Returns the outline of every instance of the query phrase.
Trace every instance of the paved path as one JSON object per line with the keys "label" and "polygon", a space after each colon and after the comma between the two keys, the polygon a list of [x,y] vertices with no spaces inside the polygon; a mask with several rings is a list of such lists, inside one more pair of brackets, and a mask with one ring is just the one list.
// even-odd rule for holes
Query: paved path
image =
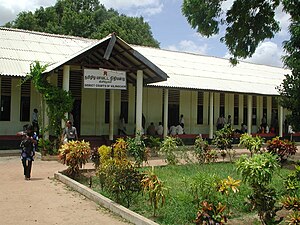
{"label": "paved path", "polygon": [[24,180],[22,173],[22,165],[19,157],[0,157],[0,224],[7,225],[80,225],[88,224],[89,225],[99,224],[106,225],[129,225],[123,219],[112,214],[76,192],[70,190],[63,184],[53,179],[54,172],[67,168],[63,165],[54,161],[42,161],[37,159],[33,162],[32,175],[32,179],[29,181]]}

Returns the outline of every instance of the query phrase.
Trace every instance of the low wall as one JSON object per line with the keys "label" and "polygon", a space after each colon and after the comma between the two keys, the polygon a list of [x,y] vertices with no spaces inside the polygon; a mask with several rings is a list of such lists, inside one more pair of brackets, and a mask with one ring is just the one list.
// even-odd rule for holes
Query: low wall
{"label": "low wall", "polygon": [[134,224],[139,225],[160,225],[153,221],[138,214],[120,205],[109,199],[94,191],[89,188],[70,178],[66,176],[59,172],[58,172],[54,174],[54,178],[60,181],[91,200],[100,205],[108,209],[114,213],[119,215],[123,218]]}

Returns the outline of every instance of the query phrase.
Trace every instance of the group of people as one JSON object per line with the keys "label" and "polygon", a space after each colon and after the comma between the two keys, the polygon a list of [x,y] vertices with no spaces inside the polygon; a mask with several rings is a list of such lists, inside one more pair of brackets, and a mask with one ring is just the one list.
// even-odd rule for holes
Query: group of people
{"label": "group of people", "polygon": [[[25,128],[23,131],[17,132],[17,136],[21,136],[21,144],[20,142],[21,156],[20,156],[22,163],[25,180],[29,180],[31,179],[31,175],[32,163],[34,160],[35,153],[37,149],[39,136],[38,112],[36,108],[33,110],[32,119],[32,124],[25,126]],[[76,128],[71,124],[73,124],[71,120],[67,120],[66,122],[66,126],[63,130],[62,137],[61,136],[62,143],[65,143],[69,141],[76,140],[78,139],[77,131]],[[71,119],[73,118],[72,116]]]}
{"label": "group of people", "polygon": [[217,130],[219,130],[225,127],[225,125],[231,126],[232,122],[231,115],[228,115],[227,120],[225,118],[223,114],[222,113],[218,119],[217,118],[217,123],[216,127],[217,125]]}

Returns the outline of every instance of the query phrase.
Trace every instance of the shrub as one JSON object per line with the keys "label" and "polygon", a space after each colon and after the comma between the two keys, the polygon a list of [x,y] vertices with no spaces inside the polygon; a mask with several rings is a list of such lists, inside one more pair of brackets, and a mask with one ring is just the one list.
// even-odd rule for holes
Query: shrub
{"label": "shrub", "polygon": [[161,208],[165,203],[167,189],[164,185],[162,181],[159,180],[157,176],[154,172],[154,167],[152,167],[152,170],[150,170],[145,173],[143,178],[141,182],[143,189],[144,193],[147,193],[148,195],[148,199],[150,202],[153,208],[153,215],[155,218],[156,214],[156,210],[158,209],[159,205],[160,202],[161,204]]}
{"label": "shrub", "polygon": [[98,149],[94,148],[91,150],[91,154],[90,158],[92,161],[95,167],[96,170],[99,166],[100,164],[100,155],[98,151]]}
{"label": "shrub", "polygon": [[126,140],[127,146],[127,150],[129,155],[133,157],[135,161],[135,165],[139,167],[141,166],[141,165],[144,161],[147,162],[148,158],[148,153],[146,150],[145,144],[143,140],[135,139],[137,138],[132,138],[128,137]]}
{"label": "shrub", "polygon": [[253,137],[252,135],[246,133],[241,135],[240,140],[239,146],[241,145],[248,149],[252,158],[253,153],[259,153],[264,143],[264,139],[262,137],[258,136]]}
{"label": "shrub", "polygon": [[264,153],[262,154],[255,154],[252,158],[248,158],[244,154],[236,163],[237,169],[242,175],[243,181],[247,182],[251,186],[253,193],[248,196],[250,203],[257,212],[262,224],[274,224],[280,222],[275,220],[276,213],[280,208],[275,206],[277,196],[274,188],[270,187],[269,185],[272,179],[273,174],[279,167],[277,160],[277,156],[274,156],[269,153]]}
{"label": "shrub", "polygon": [[225,150],[229,156],[230,160],[231,161],[232,161],[234,156],[235,156],[235,150],[232,149],[233,138],[234,134],[234,129],[231,128],[231,126],[226,126],[220,130],[218,130],[215,132],[215,136],[212,142],[215,146],[221,150]]}
{"label": "shrub", "polygon": [[196,158],[197,158],[199,163],[203,163],[207,161],[209,152],[210,152],[210,148],[208,142],[202,139],[202,137],[198,136],[197,136],[195,140],[194,147],[194,154]]}
{"label": "shrub", "polygon": [[84,140],[82,141],[71,141],[61,146],[59,150],[59,157],[63,162],[63,164],[65,164],[70,167],[66,170],[66,172],[69,176],[74,177],[78,176],[80,171],[79,170],[88,160],[90,156],[90,151],[91,151],[89,142],[85,142]]}
{"label": "shrub", "polygon": [[288,157],[295,154],[297,150],[295,143],[288,140],[280,140],[279,137],[276,137],[271,140],[267,141],[267,151],[271,153],[279,156],[280,162],[286,161]]}
{"label": "shrub", "polygon": [[159,151],[165,157],[165,161],[169,164],[174,165],[178,162],[178,159],[176,157],[175,151],[179,150],[178,149],[178,144],[176,138],[168,136],[167,136],[162,143],[161,147]]}
{"label": "shrub", "polygon": [[207,202],[208,201],[204,201],[201,203],[201,207],[197,214],[197,217],[195,221],[194,221],[196,225],[210,224],[211,225],[222,225],[226,223],[227,221],[227,217],[225,214],[225,212],[226,206],[221,204],[220,201],[217,205]]}
{"label": "shrub", "polygon": [[121,138],[116,141],[113,147],[102,145],[98,150],[100,157],[100,164],[97,173],[99,180],[101,188],[107,190],[113,197],[115,201],[121,204],[126,204],[127,207],[129,207],[131,203],[135,198],[141,190],[141,183],[142,175],[132,165],[127,156],[126,147],[127,149],[127,143]]}

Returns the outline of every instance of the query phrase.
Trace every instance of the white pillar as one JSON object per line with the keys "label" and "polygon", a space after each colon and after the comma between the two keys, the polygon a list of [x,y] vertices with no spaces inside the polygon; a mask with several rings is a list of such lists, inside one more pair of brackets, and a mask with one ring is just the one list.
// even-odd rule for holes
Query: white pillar
{"label": "white pillar", "polygon": [[143,72],[142,70],[138,70],[137,72],[136,95],[136,136],[141,133],[142,127],[142,108],[143,90]]}
{"label": "white pillar", "polygon": [[[70,73],[70,66],[68,65],[64,65],[63,68],[63,80],[62,89],[66,91],[69,91],[69,87]],[[63,129],[65,126],[65,121],[63,120],[61,121],[62,127]],[[68,112],[66,112],[65,117],[68,118]]]}
{"label": "white pillar", "polygon": [[163,137],[166,137],[168,134],[168,92],[169,94],[168,89],[164,89],[164,122],[163,129],[164,127],[163,133]]}
{"label": "white pillar", "polygon": [[249,95],[247,97],[247,108],[248,114],[247,112],[248,116],[247,121],[247,126],[248,134],[251,134],[252,132],[252,97],[253,96]]}
{"label": "white pillar", "polygon": [[279,125],[279,137],[283,137],[283,107],[279,105],[278,108],[279,106],[279,121],[278,119]]}
{"label": "white pillar", "polygon": [[110,105],[109,116],[110,114],[109,119],[109,140],[112,141],[113,141],[114,127],[114,104],[115,106],[114,101],[114,94],[115,94],[114,90],[110,90]]}
{"label": "white pillar", "polygon": [[213,125],[214,117],[213,119],[214,113],[213,114],[214,109],[213,111],[214,107],[214,93],[212,92],[211,91],[209,96],[210,106],[210,110],[209,114],[210,112],[209,123],[209,139],[213,139],[214,123]]}

